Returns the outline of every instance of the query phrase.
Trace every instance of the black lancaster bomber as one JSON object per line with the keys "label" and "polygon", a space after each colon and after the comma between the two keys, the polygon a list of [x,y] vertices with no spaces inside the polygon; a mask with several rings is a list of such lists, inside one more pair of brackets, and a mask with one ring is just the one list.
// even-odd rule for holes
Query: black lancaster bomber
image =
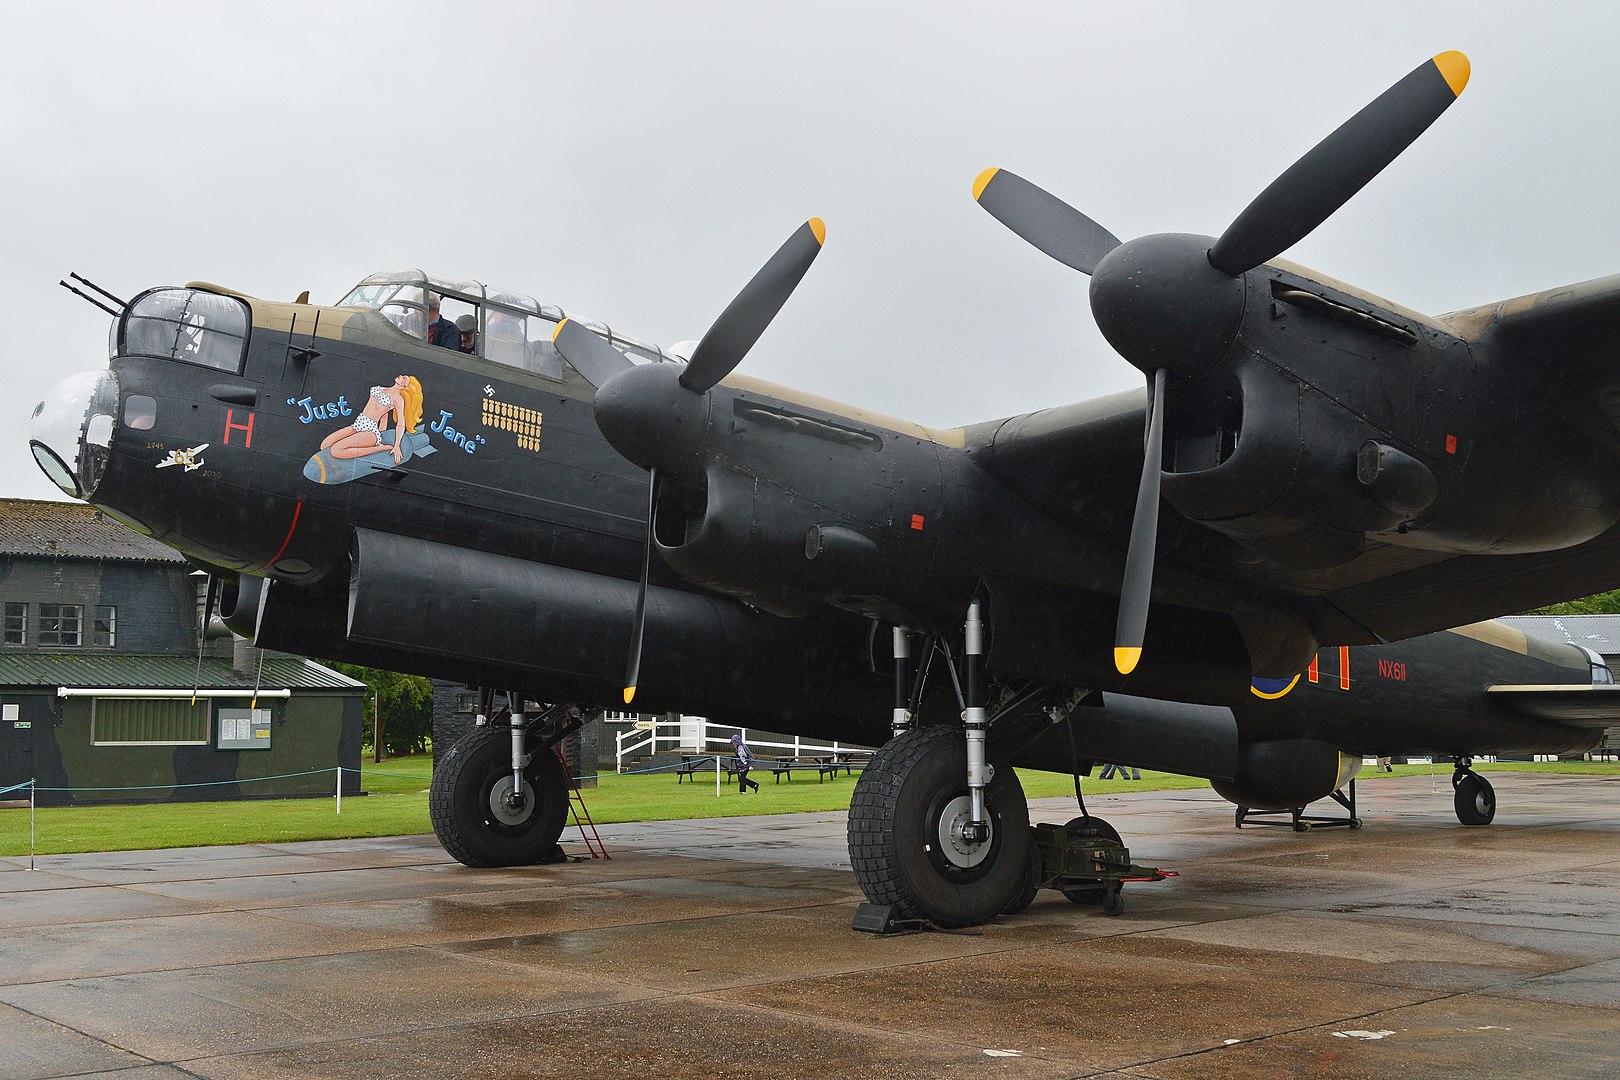
{"label": "black lancaster bomber", "polygon": [[181,551],[213,575],[228,624],[260,645],[460,680],[483,688],[484,723],[441,761],[432,790],[433,824],[449,852],[470,865],[517,865],[546,857],[562,828],[567,780],[546,747],[594,711],[620,704],[883,745],[858,783],[849,821],[852,862],[866,895],[908,917],[968,926],[1009,910],[1041,874],[1013,764],[1069,772],[1114,760],[1206,777],[1241,810],[1293,809],[1341,791],[1364,753],[1455,757],[1456,810],[1466,824],[1491,820],[1495,793],[1468,765],[1480,752],[1580,752],[1620,713],[1609,671],[1584,649],[1540,645],[1486,618],[1614,586],[1620,552],[1620,368],[1609,358],[1620,323],[1620,279],[1606,279],[1435,318],[1415,313],[1277,258],[1368,183],[1450,105],[1469,78],[1466,58],[1445,52],[1415,69],[1279,176],[1220,236],[1158,235],[1127,242],[1010,171],[986,170],[973,196],[1014,233],[1090,278],[1090,306],[1109,343],[1146,377],[1145,390],[957,428],[931,429],[758,381],[735,371],[823,247],[820,220],[801,225],[694,346],[664,350],[505,290],[413,271],[373,275],[333,306],[270,302],[200,282],[117,301],[110,368],[67,378],[34,410],[33,455],[60,488]]}

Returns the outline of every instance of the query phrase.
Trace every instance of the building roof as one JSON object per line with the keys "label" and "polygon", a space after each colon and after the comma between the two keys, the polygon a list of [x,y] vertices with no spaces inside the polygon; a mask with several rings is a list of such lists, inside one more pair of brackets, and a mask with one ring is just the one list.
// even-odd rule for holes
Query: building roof
{"label": "building roof", "polygon": [[[172,654],[6,652],[0,652],[0,686],[40,686],[114,688],[191,689],[199,675],[196,657]],[[365,687],[364,683],[301,657],[265,656],[257,681],[261,689],[324,690],[349,690]],[[238,677],[227,658],[204,657],[197,688],[252,691],[255,684],[254,672]]]}
{"label": "building roof", "polygon": [[1498,621],[1523,632],[1530,637],[1557,644],[1575,644],[1592,649],[1604,656],[1620,655],[1620,615],[1600,615],[1520,616],[1503,617]]}
{"label": "building roof", "polygon": [[8,554],[52,558],[59,557],[180,563],[185,561],[177,551],[139,533],[90,506],[78,503],[6,498],[0,500],[0,555]]}

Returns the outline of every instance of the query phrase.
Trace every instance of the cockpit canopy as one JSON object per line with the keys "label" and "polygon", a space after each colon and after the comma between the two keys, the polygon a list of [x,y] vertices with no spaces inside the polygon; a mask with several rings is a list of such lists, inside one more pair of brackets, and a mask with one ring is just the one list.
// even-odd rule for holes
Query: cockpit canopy
{"label": "cockpit canopy", "polygon": [[428,295],[440,297],[440,316],[454,323],[469,315],[478,332],[471,351],[494,362],[553,378],[563,378],[564,363],[551,341],[556,325],[565,318],[572,318],[605,338],[634,362],[655,362],[683,358],[656,345],[615,333],[604,324],[567,315],[557,306],[542,304],[527,296],[471,280],[452,279],[428,274],[416,268],[375,273],[364,279],[335,305],[380,311],[400,331],[421,340],[426,337]]}

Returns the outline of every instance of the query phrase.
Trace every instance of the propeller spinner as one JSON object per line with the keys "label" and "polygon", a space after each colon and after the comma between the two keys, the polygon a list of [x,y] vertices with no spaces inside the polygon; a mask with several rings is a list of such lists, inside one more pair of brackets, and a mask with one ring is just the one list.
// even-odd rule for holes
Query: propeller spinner
{"label": "propeller spinner", "polygon": [[1090,302],[1101,331],[1120,354],[1148,377],[1152,388],[1143,467],[1122,582],[1114,661],[1121,674],[1129,674],[1140,661],[1150,599],[1158,520],[1167,385],[1173,378],[1197,376],[1226,354],[1242,312],[1242,276],[1305,237],[1383,170],[1444,112],[1467,85],[1471,65],[1462,53],[1448,50],[1418,66],[1301,157],[1254,199],[1214,242],[1187,236],[1152,236],[1123,244],[1108,230],[1044,190],[1006,170],[987,169],[974,181],[974,197],[990,214],[1039,250],[1091,277]]}
{"label": "propeller spinner", "polygon": [[560,354],[598,389],[594,409],[597,423],[611,444],[628,459],[650,470],[646,539],[624,689],[624,703],[630,704],[637,688],[643,639],[654,520],[661,469],[677,475],[691,460],[691,452],[707,414],[706,394],[738,366],[788,299],[821,249],[826,229],[820,218],[811,218],[797,229],[735,297],[700,340],[688,365],[634,365],[603,337],[568,319],[559,324],[552,338]]}

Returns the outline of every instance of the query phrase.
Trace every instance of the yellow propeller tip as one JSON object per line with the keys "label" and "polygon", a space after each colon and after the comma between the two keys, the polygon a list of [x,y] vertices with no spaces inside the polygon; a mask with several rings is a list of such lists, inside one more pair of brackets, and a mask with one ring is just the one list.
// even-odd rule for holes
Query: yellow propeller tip
{"label": "yellow propeller tip", "polygon": [[826,229],[825,223],[818,217],[811,217],[807,223],[816,239],[818,245],[823,245],[825,241]]}
{"label": "yellow propeller tip", "polygon": [[973,196],[976,201],[980,199],[984,190],[999,171],[1000,167],[990,167],[981,172],[976,179],[973,186]]}
{"label": "yellow propeller tip", "polygon": [[625,704],[630,704],[636,692],[637,687],[631,686],[623,689],[623,699]]}
{"label": "yellow propeller tip", "polygon": [[558,323],[554,329],[551,338],[554,344],[563,327],[570,321],[565,318]]}
{"label": "yellow propeller tip", "polygon": [[1452,50],[1436,55],[1432,61],[1445,79],[1455,96],[1459,96],[1467,84],[1471,73],[1471,65],[1466,55],[1459,51]]}
{"label": "yellow propeller tip", "polygon": [[1121,675],[1129,675],[1139,663],[1142,652],[1142,647],[1116,647],[1114,651],[1114,657],[1116,668]]}

